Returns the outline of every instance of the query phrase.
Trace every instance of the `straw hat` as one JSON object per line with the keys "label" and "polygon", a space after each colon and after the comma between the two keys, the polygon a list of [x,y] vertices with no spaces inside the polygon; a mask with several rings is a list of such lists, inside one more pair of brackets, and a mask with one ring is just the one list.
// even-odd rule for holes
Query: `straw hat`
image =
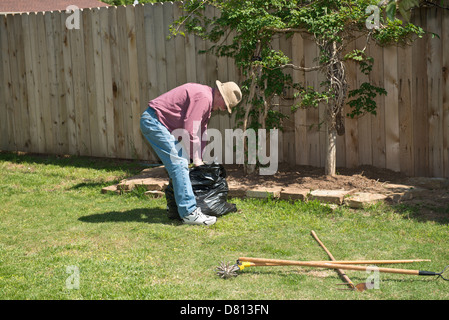
{"label": "straw hat", "polygon": [[242,94],[240,89],[238,85],[234,82],[227,82],[223,83],[218,80],[216,80],[216,84],[222,96],[227,107],[229,113],[233,112],[232,111],[232,108],[239,104],[242,98]]}

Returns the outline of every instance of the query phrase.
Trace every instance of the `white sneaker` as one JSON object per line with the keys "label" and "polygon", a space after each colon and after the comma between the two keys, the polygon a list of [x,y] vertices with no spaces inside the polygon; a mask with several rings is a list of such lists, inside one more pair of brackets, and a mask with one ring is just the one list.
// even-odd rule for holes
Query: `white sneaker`
{"label": "white sneaker", "polygon": [[216,221],[216,217],[203,214],[200,207],[197,207],[193,212],[186,216],[182,218],[182,219],[185,224],[198,225],[204,225],[208,226],[209,225],[213,225]]}

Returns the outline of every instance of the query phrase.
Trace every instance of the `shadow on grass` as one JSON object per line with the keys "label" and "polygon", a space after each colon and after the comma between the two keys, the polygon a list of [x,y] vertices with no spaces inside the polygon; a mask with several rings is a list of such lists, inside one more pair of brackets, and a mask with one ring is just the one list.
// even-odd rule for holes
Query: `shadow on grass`
{"label": "shadow on grass", "polygon": [[113,211],[99,214],[95,214],[82,217],[79,218],[80,221],[90,223],[98,223],[121,222],[140,222],[145,223],[166,224],[176,226],[182,224],[179,222],[168,218],[164,210],[156,208],[142,208],[140,209],[134,209],[126,211]]}
{"label": "shadow on grass", "polygon": [[146,161],[129,160],[123,159],[84,156],[64,155],[56,155],[32,153],[14,152],[0,151],[0,160],[7,161],[18,164],[37,164],[52,165],[64,167],[88,168],[108,171],[115,171],[119,168],[129,170],[133,175],[148,167],[150,164],[145,163]]}
{"label": "shadow on grass", "polygon": [[119,179],[112,181],[107,183],[103,181],[99,182],[85,182],[79,183],[67,189],[71,190],[78,190],[82,189],[87,188],[101,189],[103,187],[114,184],[114,183],[118,182]]}
{"label": "shadow on grass", "polygon": [[426,223],[427,222],[432,221],[442,225],[449,225],[449,204],[443,201],[439,205],[433,204],[428,204],[424,202],[417,204],[408,204],[396,205],[395,208],[405,219],[412,219],[418,222]]}

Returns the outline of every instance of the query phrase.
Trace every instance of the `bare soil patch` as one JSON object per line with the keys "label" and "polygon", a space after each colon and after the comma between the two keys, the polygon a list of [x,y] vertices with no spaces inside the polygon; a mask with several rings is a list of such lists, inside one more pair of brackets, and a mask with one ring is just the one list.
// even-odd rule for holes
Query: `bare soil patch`
{"label": "bare soil patch", "polygon": [[[418,205],[424,208],[442,208],[443,211],[449,213],[449,191],[447,184],[439,182],[433,185],[426,183],[433,178],[411,178],[401,173],[386,169],[378,168],[371,166],[361,166],[354,168],[338,168],[336,177],[325,176],[324,168],[313,167],[309,166],[296,166],[280,164],[276,174],[264,176],[256,174],[250,175],[245,175],[242,166],[236,165],[225,165],[226,171],[228,175],[227,180],[230,185],[240,185],[247,188],[268,187],[288,187],[290,191],[295,189],[302,190],[306,189],[313,190],[348,190],[354,193],[361,192],[384,194],[395,192],[390,187],[395,185],[402,186],[416,192],[410,197],[401,197],[399,202]],[[424,179],[425,185],[418,179]]]}
{"label": "bare soil patch", "polygon": [[385,190],[385,184],[405,184],[409,181],[405,175],[389,170],[365,166],[352,169],[342,168],[337,169],[338,173],[335,177],[326,176],[324,172],[324,168],[320,168],[308,166],[295,166],[280,164],[276,174],[263,176],[257,174],[249,175],[245,175],[241,166],[237,165],[224,165],[228,175],[227,182],[238,184],[249,187],[284,187],[315,190],[321,189],[332,190],[355,190],[361,192],[367,192],[380,193]]}

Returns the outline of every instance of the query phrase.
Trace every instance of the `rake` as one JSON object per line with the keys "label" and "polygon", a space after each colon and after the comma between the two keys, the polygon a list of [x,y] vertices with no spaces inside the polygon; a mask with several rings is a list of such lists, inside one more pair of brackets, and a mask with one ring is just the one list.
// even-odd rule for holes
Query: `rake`
{"label": "rake", "polygon": [[[360,266],[355,264],[377,264],[386,263],[390,264],[395,263],[407,263],[429,261],[425,259],[407,260],[367,260],[345,261],[297,261],[273,259],[269,259],[245,257],[240,257],[234,265],[227,263],[221,263],[219,267],[217,267],[217,274],[223,278],[229,278],[238,275],[237,272],[242,270],[247,267],[258,266],[282,266],[291,265],[308,267],[312,267],[332,269],[363,271],[373,271],[372,267]],[[441,277],[444,281],[449,281],[443,274],[449,266],[448,264],[441,272],[428,271],[377,267],[375,270],[382,273],[390,273],[414,275],[425,276],[434,276]]]}

